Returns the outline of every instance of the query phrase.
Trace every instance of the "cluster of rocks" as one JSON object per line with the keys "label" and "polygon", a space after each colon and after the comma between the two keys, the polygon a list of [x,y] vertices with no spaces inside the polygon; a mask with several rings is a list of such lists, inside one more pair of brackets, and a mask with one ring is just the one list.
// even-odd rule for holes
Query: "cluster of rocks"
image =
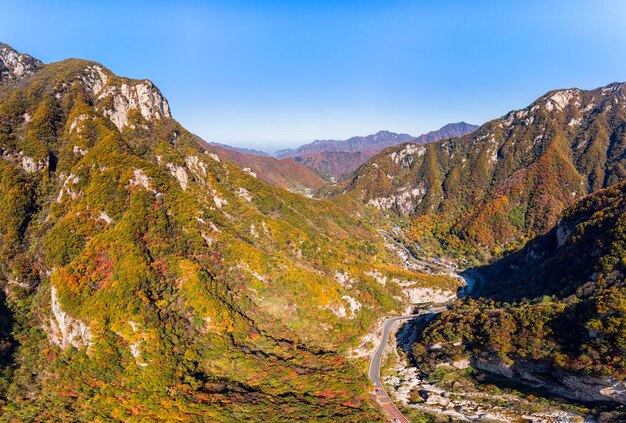
{"label": "cluster of rocks", "polygon": [[[501,394],[493,395],[483,392],[473,392],[465,391],[462,383],[458,382],[452,383],[454,392],[443,389],[429,382],[426,376],[418,369],[414,367],[405,367],[401,365],[396,370],[395,374],[384,378],[385,384],[397,403],[409,408],[416,408],[425,413],[448,416],[456,420],[472,422],[481,422],[485,421],[500,422],[523,421],[537,423],[593,422],[593,419],[586,418],[570,411],[554,409],[549,409],[533,412],[528,412],[521,407],[526,400],[510,394]],[[452,367],[463,367],[462,363],[443,364]],[[497,405],[504,400],[507,405]],[[514,404],[520,405],[519,410]]]}
{"label": "cluster of rocks", "polygon": [[42,62],[26,54],[19,53],[10,47],[0,42],[0,85],[5,83],[17,81],[30,76],[34,74],[36,70],[43,66]]}

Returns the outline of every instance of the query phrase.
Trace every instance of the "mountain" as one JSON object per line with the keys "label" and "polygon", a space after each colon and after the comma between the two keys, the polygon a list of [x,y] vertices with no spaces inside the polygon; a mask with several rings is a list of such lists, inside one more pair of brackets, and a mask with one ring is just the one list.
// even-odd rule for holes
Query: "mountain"
{"label": "mountain", "polygon": [[222,158],[235,164],[251,175],[257,177],[270,184],[295,192],[310,196],[326,183],[320,176],[308,167],[293,160],[289,159],[278,159],[271,157],[241,152],[233,149],[222,147],[214,143],[210,143],[206,145],[207,150],[216,153]]}
{"label": "mountain", "polygon": [[275,156],[279,158],[294,157],[309,153],[334,152],[340,151],[343,152],[363,152],[372,150],[379,151],[384,148],[393,145],[397,145],[415,138],[407,134],[399,134],[387,131],[380,131],[375,134],[366,136],[356,136],[346,140],[341,141],[335,140],[317,140],[293,149],[277,150]]}
{"label": "mountain", "polygon": [[372,154],[365,152],[354,152],[330,151],[325,152],[305,154],[282,160],[290,160],[303,165],[311,169],[321,176],[326,181],[334,181],[342,179],[349,175],[369,158]]}
{"label": "mountain", "polygon": [[558,224],[547,233],[531,241],[520,251],[479,270],[483,278],[480,298],[456,305],[436,318],[413,348],[423,367],[433,368],[440,362],[468,359],[476,369],[550,391],[561,396],[587,402],[599,401],[626,404],[625,386],[626,368],[626,182],[622,182],[584,198],[563,213]]}
{"label": "mountain", "polygon": [[250,148],[236,147],[225,144],[215,142],[211,142],[207,144],[229,150],[244,154],[257,155],[267,157],[272,157],[267,153],[260,150]]}
{"label": "mountain", "polygon": [[40,61],[26,54],[20,53],[5,44],[0,43],[0,84],[18,81],[34,74],[42,65]]}
{"label": "mountain", "polygon": [[278,150],[276,156],[282,158],[291,158],[310,167],[327,180],[333,181],[344,179],[374,155],[387,147],[404,143],[409,141],[415,143],[430,143],[446,137],[466,135],[479,127],[477,126],[461,122],[446,125],[438,130],[421,135],[416,138],[407,134],[398,134],[387,131],[380,131],[375,134],[362,137],[354,137],[344,141],[326,140],[319,140],[294,149]]}
{"label": "mountain", "polygon": [[521,249],[495,262],[477,269],[487,280],[495,283],[485,283],[481,295],[503,301],[514,301],[523,298],[536,298],[548,295],[563,298],[582,293],[577,291],[580,287],[591,281],[585,289],[590,288],[602,281],[601,285],[623,282],[626,266],[626,262],[623,258],[626,250],[626,182],[621,182],[586,197],[564,211],[557,223],[549,232],[530,241]]}
{"label": "mountain", "polygon": [[478,125],[469,124],[465,122],[459,122],[457,123],[449,123],[440,128],[440,129],[423,134],[410,141],[410,142],[418,144],[423,144],[435,142],[445,138],[458,137],[471,133],[478,129]]}
{"label": "mountain", "polygon": [[368,360],[354,355],[363,335],[383,316],[403,310],[409,300],[402,287],[457,286],[453,280],[410,272],[371,224],[380,224],[380,215],[346,196],[316,201],[269,185],[205,148],[172,117],[168,101],[151,81],[119,77],[98,63],[72,59],[36,66],[31,75],[19,71],[0,85],[0,386],[0,413],[4,421],[379,421],[383,418],[374,407],[366,374]]}
{"label": "mountain", "polygon": [[497,253],[504,248],[514,248],[537,234],[542,234],[554,226],[562,210],[587,194],[626,179],[626,84],[614,83],[594,90],[570,89],[551,91],[524,109],[512,111],[501,118],[488,122],[472,133],[459,138],[452,138],[425,145],[407,144],[389,148],[369,160],[350,180],[328,192],[344,192],[377,208],[414,216],[411,237],[420,244],[473,254],[485,250]]}

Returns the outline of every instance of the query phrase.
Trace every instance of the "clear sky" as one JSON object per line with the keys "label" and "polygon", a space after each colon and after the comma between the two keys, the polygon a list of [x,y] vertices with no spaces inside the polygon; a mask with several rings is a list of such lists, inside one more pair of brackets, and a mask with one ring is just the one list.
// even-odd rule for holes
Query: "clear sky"
{"label": "clear sky", "polygon": [[591,88],[626,79],[626,2],[618,0],[436,1],[351,0],[319,1],[276,0],[242,1],[60,1],[0,0],[0,40],[47,63],[74,56],[98,61],[120,75],[153,80],[169,100],[176,119],[207,140],[270,150],[325,138],[343,139],[384,129],[417,135],[456,120],[479,124],[527,104],[550,89],[570,87]]}

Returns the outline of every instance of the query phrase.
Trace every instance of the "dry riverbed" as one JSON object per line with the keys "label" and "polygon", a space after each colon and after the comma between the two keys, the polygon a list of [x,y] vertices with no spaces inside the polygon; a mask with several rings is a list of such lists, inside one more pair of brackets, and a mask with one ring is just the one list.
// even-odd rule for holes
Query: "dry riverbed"
{"label": "dry riverbed", "polygon": [[[460,297],[481,291],[478,275],[458,274],[456,266],[442,265],[431,260],[415,258],[409,250],[386,233],[382,232],[388,242],[387,247],[398,255],[409,269],[442,274],[456,278],[466,284],[457,292],[433,292],[424,288],[411,292],[408,286],[402,286],[410,304],[408,310],[423,305],[425,314],[408,322],[398,322],[399,331],[391,331],[389,341],[382,357],[381,378],[387,392],[395,405],[405,417],[414,422],[443,422],[453,421],[468,422],[581,423],[598,422],[586,408],[545,398],[527,391],[521,392],[510,388],[498,387],[488,382],[480,372],[471,368],[469,361],[463,360],[451,363],[441,363],[435,371],[428,375],[415,366],[415,361],[411,359],[411,348],[426,322],[440,312],[442,307]],[[353,356],[362,357],[371,353],[381,336],[383,318],[372,332],[365,336],[360,346],[353,351]]]}
{"label": "dry riverbed", "polygon": [[581,407],[561,403],[511,389],[498,388],[494,385],[479,382],[481,376],[470,367],[468,361],[464,360],[452,363],[441,363],[435,372],[427,376],[412,364],[409,356],[410,346],[419,330],[415,320],[404,324],[395,337],[389,341],[398,348],[388,348],[394,352],[387,356],[383,370],[383,382],[394,403],[407,417],[416,422],[425,421],[424,415],[432,416],[435,421],[564,423],[569,422],[597,422],[595,418],[587,417],[587,410]]}

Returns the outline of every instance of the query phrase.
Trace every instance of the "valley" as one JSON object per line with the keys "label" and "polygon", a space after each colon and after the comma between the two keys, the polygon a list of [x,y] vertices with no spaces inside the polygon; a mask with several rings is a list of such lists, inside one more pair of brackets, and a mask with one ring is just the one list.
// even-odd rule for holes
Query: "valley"
{"label": "valley", "polygon": [[342,141],[322,140],[270,154],[204,141],[175,119],[169,102],[152,80],[121,77],[98,62],[72,58],[48,64],[0,43],[0,418],[4,421],[302,421],[327,422],[396,421],[407,422],[478,421],[617,423],[626,419],[626,86],[616,82],[589,91],[575,88],[550,91],[527,106],[476,127],[459,121],[418,137],[386,131]]}
{"label": "valley", "polygon": [[[372,383],[376,400],[390,421],[408,422],[413,421],[481,421],[500,422],[521,421],[544,422],[598,422],[599,411],[590,402],[569,404],[562,396],[563,392],[557,392],[557,396],[550,395],[550,391],[532,383],[528,386],[521,375],[498,374],[499,378],[487,364],[463,359],[438,363],[434,371],[421,368],[416,359],[412,345],[421,337],[428,324],[466,296],[478,296],[480,276],[473,274],[474,278],[465,276],[466,284],[457,289],[458,297],[441,304],[439,297],[425,298],[423,303],[414,303],[414,314],[387,318],[384,322],[377,346],[373,353],[369,369],[369,377]],[[615,410],[614,406],[600,406],[605,420]],[[410,259],[422,266],[431,260],[418,259],[410,254]],[[441,268],[431,267],[430,271],[441,271]],[[619,421],[621,414],[617,411],[616,420],[609,421]]]}

